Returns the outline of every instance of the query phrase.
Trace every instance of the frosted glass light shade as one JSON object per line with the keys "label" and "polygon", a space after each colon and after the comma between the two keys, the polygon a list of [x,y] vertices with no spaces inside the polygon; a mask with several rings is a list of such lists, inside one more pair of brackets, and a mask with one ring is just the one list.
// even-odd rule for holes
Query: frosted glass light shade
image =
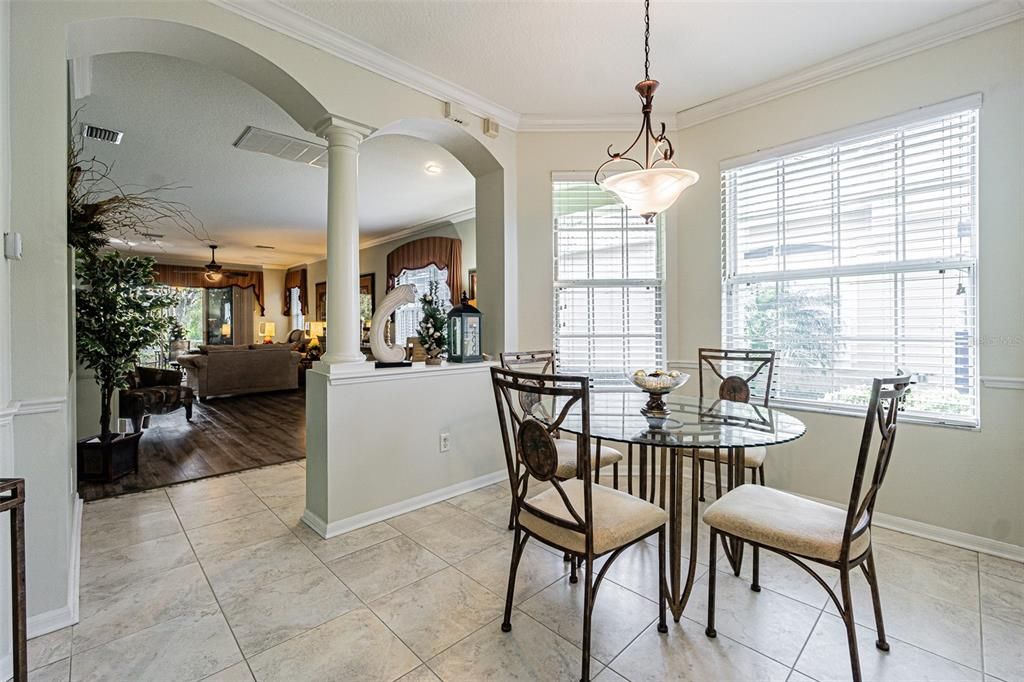
{"label": "frosted glass light shade", "polygon": [[629,209],[641,215],[649,222],[654,216],[670,207],[678,198],[681,193],[699,180],[699,174],[690,170],[666,167],[619,173],[609,176],[600,183],[601,187],[617,195]]}

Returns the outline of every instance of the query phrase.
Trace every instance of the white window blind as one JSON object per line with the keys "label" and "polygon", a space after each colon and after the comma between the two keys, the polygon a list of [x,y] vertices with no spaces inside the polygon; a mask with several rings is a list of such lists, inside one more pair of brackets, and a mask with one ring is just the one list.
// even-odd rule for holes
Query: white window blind
{"label": "white window blind", "polygon": [[417,336],[419,324],[423,316],[422,306],[419,299],[429,291],[431,282],[436,281],[438,285],[438,295],[440,299],[442,309],[446,310],[451,306],[445,303],[450,301],[450,290],[448,286],[448,269],[439,269],[434,263],[421,268],[402,271],[396,279],[396,285],[409,284],[415,284],[417,292],[415,302],[401,306],[395,312],[396,343],[404,344],[409,337]]}
{"label": "white window blind", "polygon": [[559,372],[589,374],[596,386],[627,384],[626,373],[639,368],[664,367],[663,296],[663,225],[661,217],[647,225],[641,216],[628,211],[615,196],[600,189],[591,178],[582,178],[574,174],[556,174],[553,179],[554,265],[554,340]]}
{"label": "white window blind", "polygon": [[291,317],[290,321],[292,330],[301,330],[305,329],[304,324],[305,318],[302,312],[302,308],[300,300],[298,287],[293,287],[288,291],[290,302]]}
{"label": "white window blind", "polygon": [[723,241],[723,346],[777,349],[775,398],[783,402],[823,406],[841,411],[866,404],[872,378],[904,370],[917,378],[907,398],[907,415],[925,420],[965,425],[977,425],[977,168],[978,104],[974,102],[918,112],[914,119],[844,136],[835,141],[722,169],[721,182]]}

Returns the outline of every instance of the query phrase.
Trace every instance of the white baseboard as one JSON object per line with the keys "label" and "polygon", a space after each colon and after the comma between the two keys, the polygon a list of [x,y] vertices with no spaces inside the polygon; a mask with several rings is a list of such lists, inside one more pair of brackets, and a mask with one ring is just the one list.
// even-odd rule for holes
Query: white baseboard
{"label": "white baseboard", "polygon": [[462,494],[502,481],[508,481],[508,474],[506,469],[465,481],[412,498],[388,505],[328,524],[306,508],[301,520],[323,537],[328,539],[441,501]]}
{"label": "white baseboard", "polygon": [[[880,512],[875,512],[872,523],[879,527],[970,550],[1019,562],[1024,562],[1024,547],[993,539]],[[787,491],[802,497],[845,510],[845,504],[791,491]],[[684,467],[682,473],[684,480],[690,480],[690,465]],[[707,483],[714,482],[713,467],[706,473]],[[602,482],[610,481],[610,472],[606,474],[607,467],[602,472]],[[620,464],[620,476],[626,476],[628,469]],[[633,470],[634,477],[639,474],[638,466],[634,463]],[[656,475],[661,473],[656,466],[655,471]],[[685,490],[689,490],[689,486],[684,486]]]}
{"label": "white baseboard", "polygon": [[29,639],[56,631],[77,623],[79,619],[79,590],[80,568],[81,531],[83,504],[82,499],[76,495],[73,513],[69,552],[69,568],[66,601],[65,606],[32,616],[27,619],[27,635]]}
{"label": "white baseboard", "polygon": [[[871,523],[879,527],[978,552],[1024,563],[1024,547],[984,537],[880,512],[876,512]],[[799,496],[838,508],[845,508],[845,505],[832,501],[805,495]]]}

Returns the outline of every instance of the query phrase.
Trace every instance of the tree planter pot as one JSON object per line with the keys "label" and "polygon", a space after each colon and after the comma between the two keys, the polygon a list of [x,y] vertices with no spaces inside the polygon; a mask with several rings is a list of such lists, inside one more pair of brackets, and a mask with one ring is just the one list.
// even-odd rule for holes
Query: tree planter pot
{"label": "tree planter pot", "polygon": [[80,481],[111,482],[138,470],[138,452],[139,442],[143,434],[140,432],[127,434],[114,434],[110,440],[104,442],[97,436],[79,440],[77,446],[77,461],[78,477]]}
{"label": "tree planter pot", "polygon": [[432,357],[428,356],[425,360],[425,364],[429,366],[440,366],[444,360],[440,356]]}

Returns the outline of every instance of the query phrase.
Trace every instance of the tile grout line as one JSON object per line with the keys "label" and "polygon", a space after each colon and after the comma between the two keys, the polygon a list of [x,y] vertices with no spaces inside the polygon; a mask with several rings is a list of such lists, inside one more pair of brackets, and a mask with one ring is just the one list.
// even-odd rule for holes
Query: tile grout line
{"label": "tile grout line", "polygon": [[[361,597],[353,590],[328,566],[326,561],[309,548],[295,532],[293,528],[282,520],[276,513],[273,514],[287,527],[289,532],[313,555],[316,560],[320,562],[323,567],[347,590],[353,595],[360,604],[372,614],[374,618],[384,626],[396,639],[402,643],[417,660],[419,660],[421,666],[427,666],[426,662],[417,654],[407,642],[403,639],[385,622],[377,614],[362,597]],[[333,618],[332,618],[318,625],[299,633],[268,648],[258,653],[263,653],[283,644],[306,634],[314,629],[321,627],[325,624],[332,621],[345,616],[352,611],[350,611]],[[374,547],[397,538],[389,538],[380,542],[374,543],[366,547],[351,553],[353,554],[364,549],[369,549],[370,547]],[[394,530],[399,533],[399,537],[407,537],[403,532],[386,523],[387,519],[379,523],[384,523]],[[436,557],[448,567],[452,567],[447,561],[440,557]],[[248,666],[248,658],[243,651],[242,655]],[[400,677],[405,675],[419,667],[418,665],[415,668],[402,674]],[[439,571],[431,574],[431,576],[434,575],[444,569],[440,569]],[[249,486],[243,480],[243,484],[248,488]],[[344,555],[340,557],[335,558],[340,559],[348,555]],[[303,523],[300,517],[299,524]],[[250,667],[250,673],[251,671],[251,665]],[[253,675],[253,676],[255,680],[255,675]],[[393,592],[398,590],[393,590]]]}
{"label": "tile grout line", "polygon": [[[238,652],[254,680],[255,676],[230,623],[224,610],[219,597],[214,589],[201,560],[195,550],[191,540],[182,525],[186,540],[204,578],[217,606],[218,610],[234,641]],[[168,494],[168,499],[177,517],[178,511],[173,502]],[[237,664],[237,661],[223,669],[224,671]],[[220,672],[220,670],[212,673],[205,677],[209,677]],[[179,515],[179,523],[181,523]]]}
{"label": "tile grout line", "polygon": [[[812,637],[814,632],[818,626],[822,617],[825,613],[825,605],[819,611],[818,615],[796,657],[791,667],[789,677],[791,677],[794,672],[804,675],[804,673],[797,671],[796,667]],[[826,605],[829,603],[826,596]]]}

